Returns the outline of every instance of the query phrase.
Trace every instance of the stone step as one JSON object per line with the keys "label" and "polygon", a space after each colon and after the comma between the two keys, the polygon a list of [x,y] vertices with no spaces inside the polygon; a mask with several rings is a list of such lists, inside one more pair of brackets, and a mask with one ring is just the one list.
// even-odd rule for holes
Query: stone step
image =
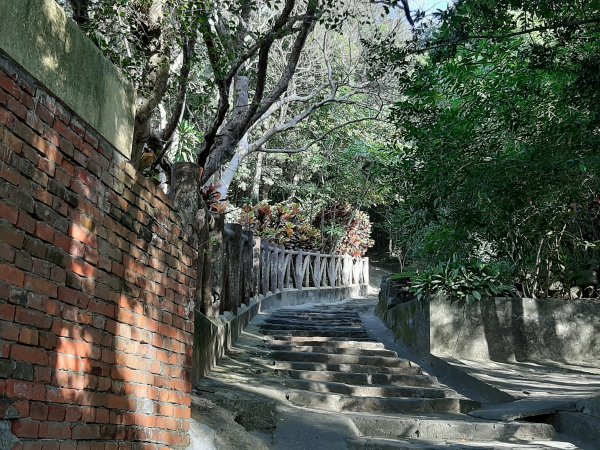
{"label": "stone step", "polygon": [[297,319],[304,318],[323,318],[346,319],[359,319],[359,314],[352,312],[329,312],[322,311],[318,312],[287,312],[273,313],[268,317],[275,318],[293,318]]}
{"label": "stone step", "polygon": [[438,386],[437,378],[426,375],[420,375],[414,374],[406,375],[373,373],[375,374],[334,372],[293,370],[288,370],[285,374],[291,378],[315,381],[328,381],[345,383],[359,385],[385,385],[383,384],[406,386],[422,386],[429,387]]}
{"label": "stone step", "polygon": [[308,345],[268,345],[269,349],[281,351],[292,351],[302,353],[322,353],[343,354],[369,356],[376,356],[396,358],[398,357],[397,353],[389,350],[381,349],[370,349],[358,348],[338,347],[320,346]]}
{"label": "stone step", "polygon": [[412,450],[416,449],[423,450],[538,450],[577,449],[566,442],[559,446],[553,445],[548,445],[538,442],[534,443],[504,442],[493,441],[487,442],[478,442],[470,440],[467,442],[454,442],[450,441],[438,442],[433,442],[414,440],[395,440],[371,438],[356,438],[348,440],[348,448],[352,450]]}
{"label": "stone step", "polygon": [[358,319],[359,315],[354,312],[329,312],[321,311],[319,312],[285,312],[273,313],[268,317],[277,318],[337,318],[345,318]]}
{"label": "stone step", "polygon": [[355,332],[360,331],[364,333],[364,329],[361,325],[353,326],[343,326],[314,325],[308,324],[296,325],[270,324],[266,323],[261,325],[260,330],[282,330],[305,331],[329,332],[333,330],[342,333],[351,332]]}
{"label": "stone step", "polygon": [[395,357],[368,356],[347,354],[323,353],[306,352],[284,351],[275,350],[271,352],[271,357],[276,360],[281,361],[288,361],[311,362],[329,364],[352,364],[374,366],[381,366],[389,368],[394,367],[410,367],[411,364],[409,360],[402,359]]}
{"label": "stone step", "polygon": [[337,382],[318,382],[309,380],[297,379],[289,379],[284,382],[286,387],[305,390],[313,392],[334,393],[358,397],[376,397],[399,398],[457,398],[456,392],[438,387],[393,386],[371,385],[353,385]]}
{"label": "stone step", "polygon": [[460,409],[460,400],[456,398],[407,398],[355,397],[341,394],[314,392],[299,390],[290,390],[286,392],[286,397],[293,405],[337,412],[368,412],[415,413],[430,413],[434,412],[447,413],[458,413]]}
{"label": "stone step", "polygon": [[289,344],[312,346],[310,345],[320,346],[324,346],[336,348],[349,348],[372,349],[385,349],[384,344],[367,339],[356,340],[348,338],[314,337],[303,337],[281,336],[264,336],[264,343],[276,345],[291,345]]}
{"label": "stone step", "polygon": [[387,367],[366,365],[350,364],[328,364],[312,362],[288,361],[276,361],[272,368],[279,370],[287,370],[326,371],[349,373],[374,374],[392,374],[409,375],[416,374],[421,375],[422,371],[420,367],[416,366],[404,367]]}
{"label": "stone step", "polygon": [[501,440],[516,439],[524,441],[541,440],[551,440],[555,435],[554,428],[550,425],[542,423],[512,422],[501,422],[478,419],[465,415],[412,416],[399,414],[389,415],[373,415],[349,414],[347,415],[361,433],[366,436],[381,438],[439,440]]}
{"label": "stone step", "polygon": [[286,319],[265,319],[264,324],[274,325],[279,324],[279,325],[296,326],[306,326],[306,325],[323,327],[322,326],[330,327],[332,326],[351,327],[362,327],[362,323],[358,319],[354,320],[313,319],[308,320]]}
{"label": "stone step", "polygon": [[361,329],[346,329],[342,331],[339,329],[315,330],[279,329],[265,329],[261,328],[260,333],[264,335],[279,336],[306,337],[323,337],[346,338],[350,338],[355,339],[360,338],[369,339],[365,331]]}
{"label": "stone step", "polygon": [[353,317],[341,317],[337,316],[325,317],[316,316],[310,317],[293,317],[281,316],[279,317],[268,317],[264,319],[265,322],[269,323],[276,323],[276,321],[283,321],[305,323],[336,323],[342,325],[345,323],[361,323],[359,316]]}

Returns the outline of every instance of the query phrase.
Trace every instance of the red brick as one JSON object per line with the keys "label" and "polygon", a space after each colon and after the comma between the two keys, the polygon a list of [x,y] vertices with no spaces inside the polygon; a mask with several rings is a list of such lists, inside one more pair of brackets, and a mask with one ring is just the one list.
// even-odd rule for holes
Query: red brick
{"label": "red brick", "polygon": [[82,138],[75,133],[64,123],[60,120],[55,120],[53,127],[55,131],[77,147],[81,146]]}
{"label": "red brick", "polygon": [[40,424],[39,431],[39,437],[42,438],[65,439],[71,439],[71,424],[64,422],[44,422]]}
{"label": "red brick", "polygon": [[20,249],[22,248],[25,236],[22,232],[14,230],[6,226],[0,226],[0,242],[4,242],[10,245],[16,249]]}
{"label": "red brick", "polygon": [[84,440],[84,439],[91,440],[100,438],[100,425],[94,424],[77,424],[73,425],[72,432],[72,439],[77,440],[77,439]]}
{"label": "red brick", "polygon": [[9,128],[13,128],[17,119],[16,118],[11,112],[2,108],[1,110],[0,108],[0,123],[2,123],[5,127]]}
{"label": "red brick", "polygon": [[4,303],[0,304],[0,319],[12,322],[14,320],[15,310],[15,306],[9,304]]}
{"label": "red brick", "polygon": [[15,322],[33,326],[39,329],[49,329],[52,324],[52,319],[42,312],[19,307],[17,307],[15,313]]}
{"label": "red brick", "polygon": [[20,184],[21,179],[21,175],[14,169],[3,164],[0,168],[0,177],[12,184],[16,186]]}
{"label": "red brick", "polygon": [[96,236],[93,232],[88,229],[83,227],[76,224],[72,224],[70,229],[69,234],[72,238],[91,246],[96,247]]}
{"label": "red brick", "polygon": [[28,381],[10,380],[6,380],[6,395],[10,397],[27,399],[35,401],[45,401],[46,389],[43,384],[27,382]]}
{"label": "red brick", "polygon": [[70,266],[71,270],[78,275],[90,278],[95,276],[96,272],[95,268],[91,265],[83,261],[73,260]]}
{"label": "red brick", "polygon": [[11,347],[11,359],[20,361],[27,362],[44,366],[48,364],[49,360],[47,351],[44,349],[34,347],[30,347],[17,344],[13,344]]}
{"label": "red brick", "polygon": [[38,438],[39,424],[41,422],[29,419],[18,419],[13,422],[11,430],[14,435],[20,438]]}
{"label": "red brick", "polygon": [[35,110],[40,119],[47,123],[48,125],[52,125],[54,121],[54,115],[45,107],[40,103],[39,102]]}
{"label": "red brick", "polygon": [[76,356],[81,357],[95,359],[99,359],[101,354],[100,348],[81,340],[77,340],[60,337],[57,343],[57,352]]}
{"label": "red brick", "polygon": [[66,407],[62,405],[50,405],[48,408],[48,420],[51,421],[65,421]]}
{"label": "red brick", "polygon": [[79,291],[72,289],[64,287],[58,287],[58,300],[67,303],[84,308],[86,308],[89,302],[89,297],[85,294]]}
{"label": "red brick", "polygon": [[47,174],[51,177],[54,175],[55,171],[55,167],[56,167],[54,162],[48,159],[44,158],[40,158],[38,161],[37,166],[38,168]]}
{"label": "red brick", "polygon": [[52,379],[51,374],[52,376],[52,370],[50,367],[46,367],[36,366],[34,369],[34,379],[36,383],[50,383]]}
{"label": "red brick", "polygon": [[54,298],[58,297],[57,296],[57,285],[51,281],[41,278],[26,275],[25,280],[25,288],[34,292]]}
{"label": "red brick", "polygon": [[14,97],[14,98],[19,99],[21,94],[21,88],[10,78],[2,72],[0,70],[0,88],[4,89],[7,93]]}
{"label": "red brick", "polygon": [[79,406],[72,406],[68,405],[70,406],[66,406],[66,415],[64,420],[67,422],[76,422],[80,421],[81,415],[81,410]]}
{"label": "red brick", "polygon": [[19,211],[14,207],[5,203],[0,203],[0,218],[3,220],[13,224],[13,225],[17,223]]}
{"label": "red brick", "polygon": [[72,240],[70,244],[70,248],[68,250],[69,254],[70,254],[74,257],[79,258],[83,258],[85,254],[85,245],[81,242],[77,240]]}
{"label": "red brick", "polygon": [[44,450],[42,444],[38,442],[34,442],[28,441],[29,442],[24,442],[21,449],[12,449],[15,450]]}
{"label": "red brick", "polygon": [[55,230],[44,222],[37,222],[35,228],[34,235],[44,241],[51,243],[53,242]]}
{"label": "red brick", "polygon": [[40,118],[36,115],[34,111],[30,110],[27,113],[26,120],[26,124],[36,131],[37,133],[42,134],[44,129],[44,124]]}
{"label": "red brick", "polygon": [[37,402],[31,402],[30,406],[30,410],[29,414],[31,419],[37,420],[44,421],[48,418],[48,407],[45,403]]}
{"label": "red brick", "polygon": [[54,236],[54,241],[53,243],[58,247],[68,252],[70,248],[72,240],[72,239],[56,230]]}
{"label": "red brick", "polygon": [[10,355],[10,345],[8,342],[4,342],[0,341],[0,358],[4,358],[8,359]]}
{"label": "red brick", "polygon": [[36,222],[30,215],[25,212],[21,211],[19,215],[17,223],[17,227],[27,232],[28,233],[33,234],[36,226]]}
{"label": "red brick", "polygon": [[27,110],[26,106],[25,106],[15,99],[10,97],[9,96],[7,104],[7,108],[15,114],[15,115],[23,120],[25,120],[27,115]]}
{"label": "red brick", "polygon": [[0,243],[0,260],[3,260],[8,263],[13,263],[15,260],[16,251],[9,245],[5,243]]}
{"label": "red brick", "polygon": [[39,336],[38,331],[28,328],[23,328],[20,330],[18,342],[28,345],[32,345],[37,346],[39,342]]}
{"label": "red brick", "polygon": [[98,408],[96,411],[95,423],[108,423],[110,418],[109,410],[105,408]]}
{"label": "red brick", "polygon": [[25,276],[24,272],[12,266],[0,264],[0,280],[5,281],[16,286],[22,287],[24,286]]}

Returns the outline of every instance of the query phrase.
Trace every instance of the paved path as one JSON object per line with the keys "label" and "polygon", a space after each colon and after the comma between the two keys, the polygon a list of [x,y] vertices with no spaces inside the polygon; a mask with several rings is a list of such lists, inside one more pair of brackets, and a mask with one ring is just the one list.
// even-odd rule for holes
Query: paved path
{"label": "paved path", "polygon": [[[247,444],[227,445],[227,427],[215,430],[215,449],[265,448],[281,450],[338,449],[463,449],[467,450],[512,449],[577,449],[575,445],[554,440],[554,429],[548,424],[511,421],[496,421],[468,416],[464,413],[473,409],[473,402],[426,373],[412,361],[403,358],[370,335],[361,318],[370,315],[374,301],[355,300],[340,304],[303,306],[278,310],[269,315],[260,315],[247,329],[229,356],[223,360],[200,387],[195,400],[195,418],[203,422],[202,401],[232,411],[233,420],[250,431]],[[219,424],[205,422],[210,426],[219,428]]]}

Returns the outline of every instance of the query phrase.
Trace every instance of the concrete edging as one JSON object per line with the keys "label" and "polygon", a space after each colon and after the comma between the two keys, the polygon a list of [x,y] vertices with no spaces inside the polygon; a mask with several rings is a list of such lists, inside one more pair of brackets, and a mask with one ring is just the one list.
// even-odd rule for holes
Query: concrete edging
{"label": "concrete edging", "polygon": [[192,380],[193,384],[206,375],[216,364],[219,358],[223,357],[231,348],[251,320],[261,312],[273,311],[285,307],[314,303],[331,303],[366,294],[368,286],[364,285],[343,287],[305,288],[301,290],[289,289],[252,298],[247,305],[242,305],[237,314],[227,313],[217,318],[209,318],[200,313],[196,313],[195,324],[193,360]]}
{"label": "concrete edging", "polygon": [[136,98],[135,91],[131,84],[122,77],[118,70],[84,34],[77,25],[54,0],[1,0],[0,5],[0,48],[28,73],[68,106],[72,111],[111,143],[126,157],[131,156]]}

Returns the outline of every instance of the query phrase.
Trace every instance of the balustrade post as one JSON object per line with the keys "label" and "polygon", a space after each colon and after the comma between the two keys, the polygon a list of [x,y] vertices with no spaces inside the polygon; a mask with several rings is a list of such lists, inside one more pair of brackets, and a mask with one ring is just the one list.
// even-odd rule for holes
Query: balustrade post
{"label": "balustrade post", "polygon": [[304,278],[304,265],[302,249],[299,249],[296,258],[296,273],[294,273],[295,277],[294,283],[296,289],[302,289],[302,281]]}
{"label": "balustrade post", "polygon": [[252,245],[252,261],[251,284],[251,297],[257,296],[261,290],[261,246],[262,242],[260,238],[253,238]]}
{"label": "balustrade post", "polygon": [[292,255],[291,251],[287,250],[284,251],[285,255],[285,282],[284,287],[287,289],[291,287],[293,287],[292,278]]}
{"label": "balustrade post", "polygon": [[268,293],[270,285],[270,248],[269,243],[265,241],[261,243],[261,284],[262,288],[261,292],[264,296]]}
{"label": "balustrade post", "polygon": [[276,293],[278,288],[278,262],[279,246],[273,245],[270,249],[270,290],[272,293]]}
{"label": "balustrade post", "polygon": [[364,257],[363,260],[363,284],[369,286],[370,282],[370,274],[369,269],[370,271],[369,264],[370,262],[368,257]]}
{"label": "balustrade post", "polygon": [[310,271],[311,261],[312,255],[309,254],[308,253],[304,259],[303,268],[303,283],[304,287],[310,287]]}
{"label": "balustrade post", "polygon": [[321,257],[320,252],[317,252],[317,254],[314,261],[313,268],[313,282],[315,287],[320,288],[321,286]]}
{"label": "balustrade post", "polygon": [[285,249],[282,245],[279,249],[277,263],[277,270],[278,274],[277,279],[277,287],[278,291],[282,291],[284,289],[285,277]]}

